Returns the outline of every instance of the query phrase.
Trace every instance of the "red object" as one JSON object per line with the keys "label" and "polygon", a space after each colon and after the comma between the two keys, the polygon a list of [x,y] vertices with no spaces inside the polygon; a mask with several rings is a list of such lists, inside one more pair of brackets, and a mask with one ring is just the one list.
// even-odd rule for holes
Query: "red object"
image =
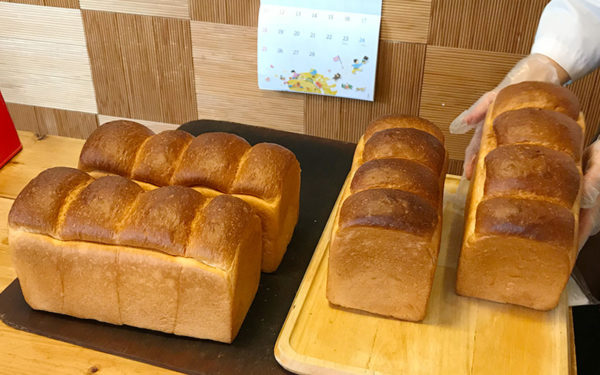
{"label": "red object", "polygon": [[0,91],[0,168],[22,149],[22,145],[19,139],[15,128],[1,93]]}

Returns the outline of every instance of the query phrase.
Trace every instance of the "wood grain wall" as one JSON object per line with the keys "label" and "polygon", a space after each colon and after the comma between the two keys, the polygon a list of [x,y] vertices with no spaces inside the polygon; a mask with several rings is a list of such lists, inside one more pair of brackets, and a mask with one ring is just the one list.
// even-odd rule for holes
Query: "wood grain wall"
{"label": "wood grain wall", "polygon": [[[494,87],[518,60],[528,53],[533,41],[539,17],[548,0],[383,0],[375,102],[368,102],[339,98],[258,90],[256,79],[256,32],[259,0],[0,0],[0,87],[18,128],[31,130],[41,134],[56,134],[85,138],[100,124],[119,118],[132,119],[145,123],[156,131],[175,128],[179,124],[199,118],[227,120],[348,141],[356,141],[370,120],[383,114],[400,113],[419,115],[433,121],[445,131],[451,159],[450,171],[460,174],[464,149],[471,135],[449,135],[448,124],[483,93]],[[571,85],[580,100],[588,122],[587,141],[597,132],[600,119],[600,72],[596,72]]]}

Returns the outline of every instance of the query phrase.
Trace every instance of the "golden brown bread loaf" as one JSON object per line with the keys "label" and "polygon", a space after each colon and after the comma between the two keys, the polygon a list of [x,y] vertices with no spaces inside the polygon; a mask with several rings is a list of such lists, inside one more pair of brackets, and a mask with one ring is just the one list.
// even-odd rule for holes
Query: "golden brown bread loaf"
{"label": "golden brown bread loaf", "polygon": [[567,282],[577,254],[577,236],[584,123],[576,97],[566,88],[538,82],[525,82],[507,87],[499,93],[488,114],[483,130],[482,140],[465,213],[465,229],[457,276],[457,292],[462,295],[515,304],[541,310],[548,310],[555,307]]}
{"label": "golden brown bread loaf", "polygon": [[358,143],[349,177],[351,182],[343,193],[332,231],[327,282],[327,298],[333,304],[412,321],[422,320],[425,316],[438,256],[441,231],[443,185],[448,162],[443,135],[437,127],[428,121],[417,117],[401,116],[386,116],[372,122]]}
{"label": "golden brown bread loaf", "polygon": [[245,201],[253,207],[261,219],[263,231],[263,247],[262,268],[263,272],[274,272],[279,265],[290,241],[298,218],[300,183],[300,166],[294,154],[282,146],[270,143],[260,143],[252,147],[242,137],[226,133],[206,133],[196,137],[177,129],[156,134],[143,125],[130,121],[119,120],[104,124],[94,131],[87,140],[80,155],[79,168],[97,177],[109,174],[119,175],[133,179],[146,189],[152,189],[161,186],[178,185],[191,187],[207,195],[231,194]]}
{"label": "golden brown bread loaf", "polygon": [[172,186],[145,191],[137,184],[121,176],[107,176],[95,179],[80,170],[69,168],[53,168],[43,172],[29,183],[16,198],[9,214],[9,242],[13,263],[27,303],[33,308],[117,324],[124,324],[187,336],[230,342],[235,338],[258,288],[262,253],[260,220],[249,205],[234,196],[222,195],[212,198],[186,187]]}

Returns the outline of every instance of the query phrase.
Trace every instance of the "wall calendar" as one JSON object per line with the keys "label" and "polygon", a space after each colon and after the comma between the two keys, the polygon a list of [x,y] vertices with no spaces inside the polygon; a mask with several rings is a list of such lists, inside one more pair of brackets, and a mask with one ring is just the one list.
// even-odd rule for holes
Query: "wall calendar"
{"label": "wall calendar", "polygon": [[257,48],[257,59],[258,81],[260,89],[308,93],[344,97],[373,101],[374,95],[382,0],[262,0],[259,13]]}

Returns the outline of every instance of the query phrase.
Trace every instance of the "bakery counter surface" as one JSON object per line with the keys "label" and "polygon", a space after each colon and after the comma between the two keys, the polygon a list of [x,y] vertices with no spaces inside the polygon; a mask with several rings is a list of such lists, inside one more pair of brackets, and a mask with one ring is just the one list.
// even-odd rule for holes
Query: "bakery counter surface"
{"label": "bakery counter surface", "polygon": [[[21,374],[76,373],[128,374],[147,373],[160,374],[173,372],[159,367],[90,349],[19,330],[0,323],[0,373]],[[4,290],[16,277],[10,262],[7,239],[7,216],[13,200],[24,186],[42,170],[55,166],[76,166],[80,150],[83,145],[83,140],[61,137],[49,136],[39,139],[31,132],[18,132],[24,147],[22,151],[5,166],[0,169],[0,290]],[[579,369],[598,369],[598,365],[587,361],[599,361],[590,354],[599,336],[597,324],[600,320],[600,309],[592,307],[575,308],[575,334],[578,342],[583,344],[577,347]],[[575,361],[571,361],[571,373],[575,373]],[[574,338],[570,336],[570,347],[574,347]],[[286,313],[289,306],[283,306]],[[271,346],[269,356],[273,354]],[[579,371],[584,374],[589,372]],[[580,362],[585,359],[585,363]]]}

